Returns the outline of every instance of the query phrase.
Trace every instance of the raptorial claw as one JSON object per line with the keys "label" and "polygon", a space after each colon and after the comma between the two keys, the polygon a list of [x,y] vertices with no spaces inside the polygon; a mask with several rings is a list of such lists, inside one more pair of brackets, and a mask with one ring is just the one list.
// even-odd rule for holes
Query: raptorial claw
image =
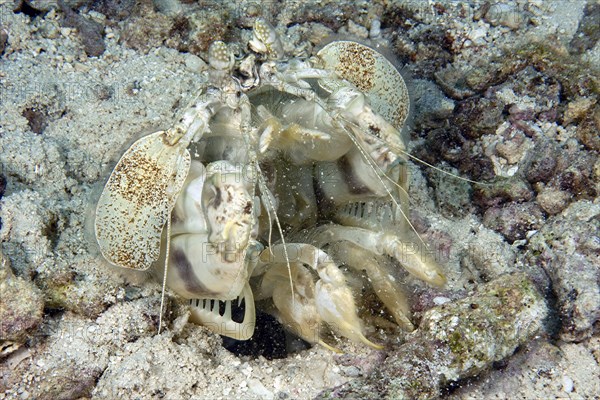
{"label": "raptorial claw", "polygon": [[[312,343],[323,343],[320,327],[320,321],[327,323],[330,328],[341,335],[355,341],[364,343],[376,349],[383,347],[368,340],[364,335],[362,323],[358,316],[354,296],[342,272],[326,253],[312,245],[301,243],[294,243],[285,245],[288,255],[294,262],[290,264],[293,288],[288,285],[288,271],[285,263],[284,245],[274,245],[261,253],[261,263],[270,264],[260,286],[261,295],[267,297],[272,296],[283,323],[293,328],[296,333],[304,339]],[[317,273],[318,279],[315,284],[312,274],[302,265],[306,265]]]}
{"label": "raptorial claw", "polygon": [[315,245],[319,246],[342,241],[347,241],[379,255],[386,255],[394,258],[410,273],[420,279],[437,287],[443,287],[446,282],[446,278],[427,248],[422,242],[420,247],[416,239],[402,241],[395,235],[383,232],[373,232],[366,229],[330,224],[318,228],[312,238]]}
{"label": "raptorial claw", "polygon": [[383,302],[387,309],[392,315],[399,326],[408,331],[412,331],[414,327],[410,319],[411,314],[409,305],[406,297],[396,278],[389,258],[376,255],[366,249],[345,241],[338,243],[329,251],[333,258],[351,268],[356,272],[365,271],[373,288],[379,299]]}
{"label": "raptorial claw", "polygon": [[[291,263],[289,272],[286,264],[271,264],[262,278],[257,295],[257,299],[267,298],[271,297],[276,308],[281,322],[291,331],[310,343],[316,343],[320,341],[321,319],[316,308],[314,279],[311,273],[299,263]],[[289,273],[293,283],[293,287],[289,285]]]}
{"label": "raptorial claw", "polygon": [[361,342],[370,346],[376,349],[381,349],[384,347],[370,341],[364,336],[362,324],[356,312],[356,307],[352,293],[345,283],[345,279],[343,274],[335,264],[329,263],[319,274],[321,280],[316,283],[316,295],[317,309],[322,318],[326,322],[337,332],[355,342]]}

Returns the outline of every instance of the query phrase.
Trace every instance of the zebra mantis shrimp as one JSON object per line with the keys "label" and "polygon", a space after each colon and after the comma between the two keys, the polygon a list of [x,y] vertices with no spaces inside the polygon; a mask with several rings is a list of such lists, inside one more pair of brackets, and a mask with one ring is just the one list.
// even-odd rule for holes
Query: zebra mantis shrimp
{"label": "zebra mantis shrimp", "polygon": [[[224,42],[214,42],[209,49],[209,75],[211,84],[184,113],[173,127],[141,138],[124,153],[111,174],[96,206],[95,235],[102,254],[113,265],[145,271],[164,258],[163,285],[190,302],[191,320],[207,326],[217,333],[241,340],[251,338],[255,324],[255,300],[272,299],[278,319],[305,340],[336,350],[324,341],[323,324],[350,340],[381,348],[365,337],[363,322],[357,315],[356,295],[339,265],[344,264],[352,273],[366,272],[375,292],[400,327],[413,330],[407,300],[392,271],[399,263],[410,273],[434,286],[443,286],[446,279],[434,260],[423,251],[407,250],[406,242],[425,246],[408,221],[408,178],[403,166],[407,155],[400,131],[408,114],[409,100],[404,80],[395,67],[376,50],[353,41],[333,41],[308,60],[286,59],[274,29],[262,19],[257,19],[249,46],[251,53],[237,61]],[[244,317],[235,321],[232,308],[244,304]],[[349,68],[349,62],[359,62],[358,68]]]}

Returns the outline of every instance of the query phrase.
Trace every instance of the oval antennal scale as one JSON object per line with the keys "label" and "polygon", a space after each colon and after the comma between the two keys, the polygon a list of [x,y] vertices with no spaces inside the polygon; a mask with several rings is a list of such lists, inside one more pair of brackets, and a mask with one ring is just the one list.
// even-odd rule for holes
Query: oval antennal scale
{"label": "oval antennal scale", "polygon": [[332,42],[321,49],[317,54],[322,61],[324,69],[335,71],[340,77],[352,83],[367,96],[374,111],[382,116],[399,131],[401,132],[409,112],[410,106],[409,94],[405,81],[394,65],[384,56],[376,50],[357,42],[340,40]]}
{"label": "oval antennal scale", "polygon": [[104,188],[97,205],[95,223],[95,233],[102,255],[111,263],[118,266],[139,270],[146,270],[159,258],[162,230],[169,217],[189,171],[190,163],[190,155],[185,145],[180,142],[170,145],[164,141],[165,131],[158,131],[136,141],[123,155],[115,167]]}

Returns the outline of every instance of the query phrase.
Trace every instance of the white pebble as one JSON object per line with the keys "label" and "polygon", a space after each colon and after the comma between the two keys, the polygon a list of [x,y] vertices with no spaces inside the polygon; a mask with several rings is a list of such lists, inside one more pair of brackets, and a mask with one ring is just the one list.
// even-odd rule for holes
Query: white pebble
{"label": "white pebble", "polygon": [[379,20],[375,19],[374,19],[371,24],[370,30],[369,33],[370,38],[376,38],[380,36],[381,32],[381,23]]}
{"label": "white pebble", "polygon": [[262,399],[266,399],[269,400],[274,398],[274,393],[269,390],[257,379],[250,379],[248,382],[248,387],[250,391],[258,396]]}
{"label": "white pebble", "polygon": [[562,383],[563,387],[562,390],[567,393],[571,393],[573,391],[574,387],[574,383],[572,379],[568,376],[567,375],[563,375],[562,379]]}
{"label": "white pebble", "polygon": [[187,69],[192,72],[200,73],[206,70],[207,68],[207,64],[199,57],[193,54],[187,54],[185,57],[185,64]]}
{"label": "white pebble", "polygon": [[433,303],[436,305],[441,305],[446,303],[450,301],[450,299],[446,297],[438,296],[433,299]]}
{"label": "white pebble", "polygon": [[369,36],[369,31],[364,27],[358,24],[351,20],[349,20],[348,23],[348,32],[353,35],[357,36],[358,38],[365,39]]}
{"label": "white pebble", "polygon": [[494,26],[502,25],[512,29],[516,29],[520,27],[520,26],[523,21],[523,17],[517,7],[511,4],[496,3],[490,7],[485,16],[487,22]]}

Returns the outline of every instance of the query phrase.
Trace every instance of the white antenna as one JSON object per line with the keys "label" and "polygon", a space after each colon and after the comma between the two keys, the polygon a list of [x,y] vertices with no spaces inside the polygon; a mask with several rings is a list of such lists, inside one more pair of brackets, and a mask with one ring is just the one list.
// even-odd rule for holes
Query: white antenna
{"label": "white antenna", "polygon": [[412,159],[433,169],[444,174],[451,176],[457,179],[465,181],[471,183],[486,186],[492,186],[489,184],[484,182],[480,182],[476,181],[466,178],[460,176],[444,170],[426,162],[426,161],[420,159],[403,150],[399,150],[402,154]]}
{"label": "white antenna", "polygon": [[[264,181],[259,165],[255,163],[258,174],[258,180],[261,192],[265,193],[265,196],[267,205],[267,209],[272,209],[274,213],[274,219],[278,228],[280,234],[283,247],[284,256],[285,256],[289,279],[290,286],[292,299],[292,305],[295,305],[295,298],[291,268],[289,257],[283,231],[273,203],[271,201],[271,197],[270,192]],[[269,251],[273,254],[272,252],[270,242],[269,245]],[[268,212],[269,218],[270,220],[270,212]]]}
{"label": "white antenna", "polygon": [[161,296],[160,310],[159,317],[158,334],[162,333],[161,332],[162,326],[162,321],[165,297],[168,266],[170,254],[171,225],[171,217],[170,214],[167,223],[167,238],[166,251],[165,264],[163,276]]}

